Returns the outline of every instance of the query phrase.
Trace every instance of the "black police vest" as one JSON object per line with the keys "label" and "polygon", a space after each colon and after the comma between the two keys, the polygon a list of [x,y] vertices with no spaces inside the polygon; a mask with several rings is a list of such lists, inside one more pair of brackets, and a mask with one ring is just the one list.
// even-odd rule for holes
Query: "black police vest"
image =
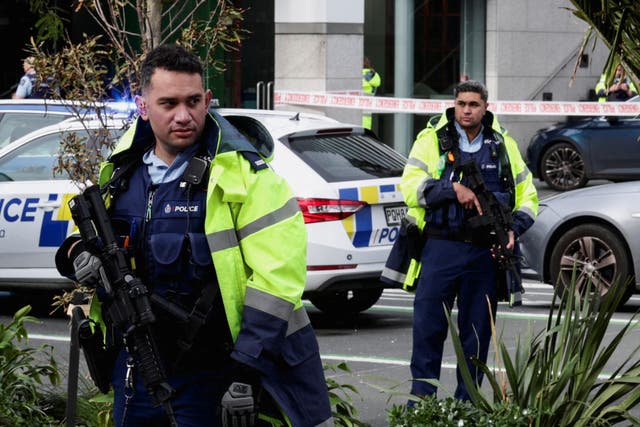
{"label": "black police vest", "polygon": [[36,74],[27,74],[32,86],[31,93],[26,98],[40,99],[44,99],[51,98],[52,92],[50,84],[52,83],[52,79],[50,78],[46,81],[37,82],[37,78]]}
{"label": "black police vest", "polygon": [[[135,271],[151,292],[157,294],[186,311],[191,312],[197,299],[201,296],[204,286],[218,286],[215,271],[204,231],[206,192],[204,188],[190,188],[179,179],[158,185],[152,184],[146,165],[138,165],[128,179],[126,188],[117,190],[111,213],[115,229],[125,229],[135,261]],[[228,325],[219,292],[206,322],[196,338],[191,349],[181,365],[180,370],[201,369],[227,355],[231,339]],[[177,352],[176,340],[184,335],[186,324],[155,305],[153,309],[158,319],[155,330],[162,332],[155,335],[165,362],[170,367]]]}
{"label": "black police vest", "polygon": [[[488,190],[492,191],[500,202],[508,206],[512,205],[511,196],[507,188],[504,188],[501,178],[500,148],[495,138],[484,134],[481,148],[476,153],[469,153],[458,150],[459,161],[455,164],[464,164],[470,159],[474,160],[479,167]],[[427,227],[456,231],[464,230],[466,225],[466,219],[469,214],[455,199],[435,209],[427,210],[425,216]],[[459,182],[468,187],[467,179],[454,169],[454,164],[447,162],[440,179],[449,179],[453,182]]]}

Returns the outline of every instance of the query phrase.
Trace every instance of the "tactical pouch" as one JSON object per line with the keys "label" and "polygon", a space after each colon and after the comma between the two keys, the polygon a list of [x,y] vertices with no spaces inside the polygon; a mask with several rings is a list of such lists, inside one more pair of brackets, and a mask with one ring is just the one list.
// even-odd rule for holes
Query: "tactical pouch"
{"label": "tactical pouch", "polygon": [[105,346],[102,333],[101,328],[89,319],[85,317],[84,313],[80,307],[75,307],[72,312],[72,321],[76,324],[79,344],[83,352],[89,371],[91,378],[98,389],[103,393],[108,393],[111,385],[112,373],[117,353],[114,349],[107,349]]}

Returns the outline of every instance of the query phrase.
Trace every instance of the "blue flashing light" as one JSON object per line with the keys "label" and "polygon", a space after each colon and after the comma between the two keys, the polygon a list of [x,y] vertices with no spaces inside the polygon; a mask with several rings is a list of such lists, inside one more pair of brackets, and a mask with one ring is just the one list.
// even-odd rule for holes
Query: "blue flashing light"
{"label": "blue flashing light", "polygon": [[134,114],[138,111],[135,102],[129,101],[118,101],[116,102],[109,102],[108,107],[110,112],[119,113],[130,114]]}

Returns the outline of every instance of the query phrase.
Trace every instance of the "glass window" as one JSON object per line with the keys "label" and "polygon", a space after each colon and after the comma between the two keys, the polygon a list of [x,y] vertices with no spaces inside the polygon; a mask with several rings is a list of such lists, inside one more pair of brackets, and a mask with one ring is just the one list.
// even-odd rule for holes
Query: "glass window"
{"label": "glass window", "polygon": [[[68,179],[68,175],[58,173],[54,174],[54,167],[58,161],[60,145],[63,134],[59,132],[55,132],[32,140],[3,157],[0,161],[0,181],[29,181],[52,180],[64,180]],[[77,137],[89,141],[89,145],[95,146],[93,135],[95,131],[90,129],[91,135],[84,131],[77,131]],[[103,157],[109,154],[110,149],[101,149]],[[111,131],[114,139],[123,131]]]}
{"label": "glass window", "polygon": [[229,115],[224,117],[245,136],[256,149],[261,156],[266,159],[272,156],[274,148],[274,143],[270,134],[259,121],[250,117]]}
{"label": "glass window", "polygon": [[57,156],[58,148],[60,141],[60,135],[57,133],[35,139],[15,150],[0,160],[0,179],[11,181],[21,181],[50,180],[55,179],[53,172],[53,166]]}
{"label": "glass window", "polygon": [[33,131],[59,122],[69,117],[61,114],[52,114],[17,112],[6,112],[0,115],[0,148],[2,148],[11,142]]}
{"label": "glass window", "polygon": [[328,182],[372,179],[401,176],[406,160],[403,156],[376,139],[368,135],[350,133],[348,134],[324,136],[320,135],[313,135],[293,136],[289,138],[289,145],[292,150]]}

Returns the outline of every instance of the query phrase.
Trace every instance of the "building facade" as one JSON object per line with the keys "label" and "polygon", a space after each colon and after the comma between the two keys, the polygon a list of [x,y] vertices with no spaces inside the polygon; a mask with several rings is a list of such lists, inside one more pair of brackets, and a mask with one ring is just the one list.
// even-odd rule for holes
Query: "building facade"
{"label": "building facade", "polygon": [[[234,0],[235,5],[246,9],[242,26],[250,31],[239,50],[226,53],[227,71],[209,83],[222,106],[251,108],[256,106],[257,87],[266,88],[269,81],[276,90],[322,91],[358,90],[360,86],[362,58],[366,55],[383,79],[377,93],[381,96],[451,99],[454,85],[462,79],[476,79],[486,83],[492,100],[534,100],[577,101],[592,100],[592,90],[598,79],[608,52],[602,43],[587,49],[578,62],[578,53],[587,25],[572,14],[570,0],[259,0]],[[37,17],[30,17],[23,2],[3,2],[0,12],[0,34],[12,34],[4,39],[12,41],[0,79],[5,98],[10,96],[9,89],[21,76],[21,58]],[[404,114],[374,114],[373,130],[387,143],[406,153],[418,131],[424,127],[429,116]],[[566,118],[550,116],[501,116],[500,121],[518,141],[523,150],[537,129]],[[327,109],[320,112],[347,122],[360,123],[360,114],[357,110]],[[570,79],[577,64],[575,80]],[[26,30],[16,34],[17,27]],[[77,19],[71,26],[80,26]]]}
{"label": "building facade", "polygon": [[[360,56],[365,54],[382,77],[382,84],[377,93],[382,96],[451,99],[454,85],[465,78],[486,82],[492,100],[532,100],[581,101],[594,100],[593,88],[598,80],[608,52],[602,42],[578,56],[587,25],[572,14],[570,0],[488,0],[484,1],[464,0],[315,0],[316,9],[308,8],[303,23],[296,8],[306,0],[275,0],[276,19],[300,20],[298,30],[321,23],[328,32],[323,35],[334,40],[331,50],[322,51],[301,43],[299,49],[282,49],[276,42],[275,63],[276,90],[334,90],[357,89],[359,84],[355,81],[350,89],[346,83],[349,79],[343,77],[338,84],[329,64],[338,63],[350,69],[342,72],[359,77]],[[374,129],[385,142],[406,153],[418,131],[424,127],[428,118],[425,114],[402,118],[397,114],[376,114],[374,118]],[[535,130],[566,118],[554,116],[502,116],[501,122],[519,142],[523,151]],[[294,78],[292,69],[299,69],[297,58],[315,55],[324,58],[326,83],[322,83],[319,76],[306,80],[302,74]],[[349,112],[326,111],[330,116],[358,123],[357,117],[349,117]],[[345,22],[349,23],[351,37],[337,38],[337,34]],[[359,23],[362,24],[362,50],[356,41]],[[316,72],[322,73],[322,66],[318,66]],[[575,79],[570,78],[576,69]]]}

